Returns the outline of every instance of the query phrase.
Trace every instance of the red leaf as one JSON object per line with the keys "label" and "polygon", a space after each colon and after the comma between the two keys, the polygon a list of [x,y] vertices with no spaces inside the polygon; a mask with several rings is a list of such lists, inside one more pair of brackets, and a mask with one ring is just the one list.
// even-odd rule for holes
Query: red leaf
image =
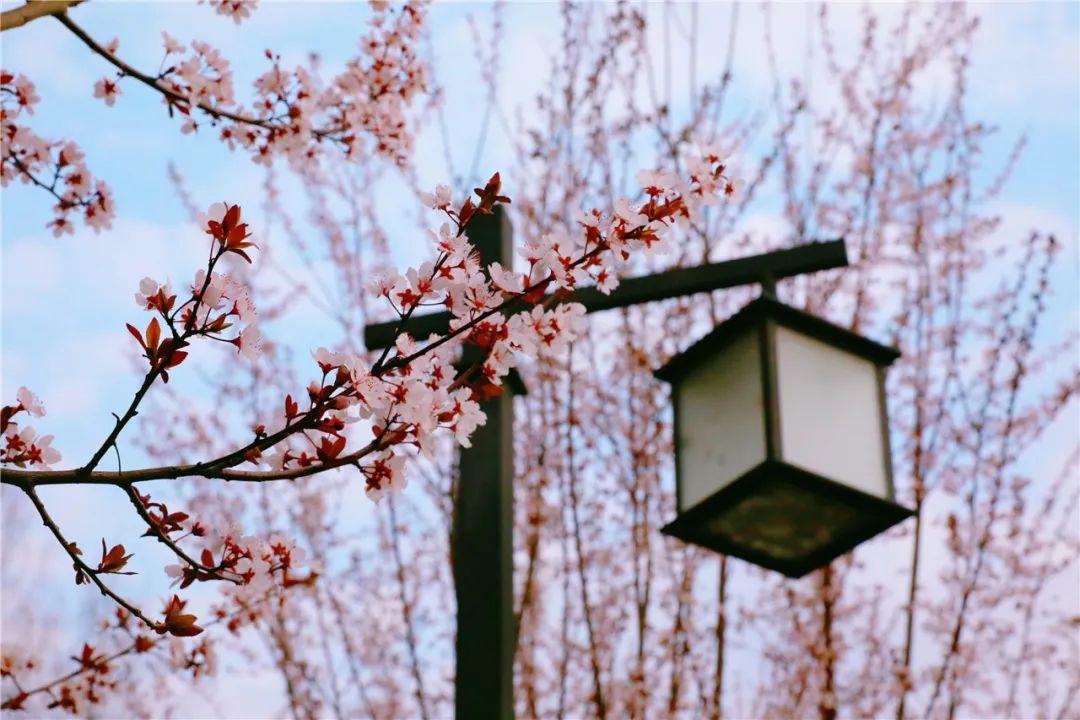
{"label": "red leaf", "polygon": [[475,207],[470,196],[465,201],[458,212],[459,218],[459,223],[463,226],[468,224],[475,212]]}
{"label": "red leaf", "polygon": [[235,226],[239,220],[241,210],[238,205],[229,205],[223,220],[222,225],[227,228],[231,228]]}
{"label": "red leaf", "polygon": [[344,448],[346,443],[345,437],[338,437],[332,441],[328,437],[324,437],[321,442],[320,446],[317,450],[318,457],[324,461],[336,458]]}
{"label": "red leaf", "polygon": [[148,352],[152,353],[158,348],[160,340],[160,325],[155,316],[151,321],[146,330],[146,347]]}
{"label": "red leaf", "polygon": [[144,350],[146,350],[146,345],[144,341],[141,333],[134,327],[130,324],[125,324],[128,330],[137,340]]}
{"label": "red leaf", "polygon": [[21,710],[23,709],[23,704],[30,696],[25,692],[20,692],[5,701],[0,705],[0,709]]}
{"label": "red leaf", "polygon": [[180,364],[188,355],[188,353],[183,351],[177,351],[172,354],[168,363],[166,367],[174,367]]}
{"label": "red leaf", "polygon": [[119,573],[126,565],[132,554],[125,554],[125,549],[123,545],[118,544],[106,552],[104,539],[102,539],[102,558],[97,568],[98,572],[105,573]]}
{"label": "red leaf", "polygon": [[204,629],[195,624],[196,616],[182,612],[187,602],[174,595],[166,606],[164,623],[156,631],[160,634],[168,633],[178,637],[188,637],[200,634]]}
{"label": "red leaf", "polygon": [[231,248],[241,246],[247,235],[247,224],[241,224],[237,226],[230,228],[226,240],[226,245]]}

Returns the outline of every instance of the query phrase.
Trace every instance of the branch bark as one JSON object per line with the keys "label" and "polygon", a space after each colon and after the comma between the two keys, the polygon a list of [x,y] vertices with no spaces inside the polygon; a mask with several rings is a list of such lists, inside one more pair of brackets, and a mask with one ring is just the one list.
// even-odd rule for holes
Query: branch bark
{"label": "branch bark", "polygon": [[56,16],[64,14],[68,8],[80,4],[83,0],[37,0],[3,12],[0,16],[0,32],[18,28],[36,19],[47,16]]}

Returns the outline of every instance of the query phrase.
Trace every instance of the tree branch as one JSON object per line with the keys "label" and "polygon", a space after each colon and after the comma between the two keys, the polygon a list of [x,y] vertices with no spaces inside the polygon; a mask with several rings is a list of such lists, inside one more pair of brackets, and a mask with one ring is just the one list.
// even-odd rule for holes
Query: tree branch
{"label": "tree branch", "polygon": [[98,587],[102,594],[110,598],[153,630],[158,631],[162,626],[148,618],[141,610],[108,587],[98,576],[98,572],[84,561],[64,536],[32,486],[23,486],[23,490],[36,509],[43,523],[52,533],[57,541],[64,549],[77,567]]}
{"label": "tree branch", "polygon": [[58,16],[64,14],[68,8],[80,4],[83,0],[36,0],[13,9],[5,11],[0,15],[0,31],[15,29],[41,17],[50,16]]}
{"label": "tree branch", "polygon": [[119,435],[129,421],[137,415],[137,409],[143,398],[160,373],[160,368],[156,364],[147,374],[124,415],[117,420],[113,429],[85,467],[78,471],[87,474],[91,473],[106,453],[110,447],[114,445]]}
{"label": "tree branch", "polygon": [[[122,75],[131,77],[160,93],[174,103],[190,107],[196,107],[216,119],[225,119],[240,123],[268,129],[274,127],[270,120],[234,113],[203,102],[192,104],[188,98],[163,84],[160,80],[137,69],[124,61],[100,44],[66,14],[53,14],[56,19],[85,44],[88,48],[118,69]],[[333,135],[341,132],[341,128],[312,128],[311,131],[316,137],[341,140]]]}
{"label": "tree branch", "polygon": [[[93,664],[88,665],[82,664],[76,669],[64,675],[55,678],[31,689],[19,692],[15,695],[4,699],[0,707],[8,708],[11,701],[16,697],[23,701],[37,694],[49,692],[55,687],[89,672],[93,669],[134,653],[147,652],[138,648],[137,642],[133,641],[123,648],[111,654],[96,658]],[[252,605],[243,605],[238,609],[228,613],[216,616],[211,619],[204,624],[207,629],[216,625],[226,622],[251,611]],[[268,592],[256,600],[255,605],[265,602],[273,596],[273,592]],[[168,643],[160,643],[154,640],[152,648],[168,647]]]}
{"label": "tree branch", "polygon": [[152,535],[165,545],[184,562],[196,570],[212,577],[239,585],[244,584],[240,578],[221,574],[219,569],[206,566],[192,558],[153,521],[135,489],[129,484],[122,488],[128,496],[140,517],[148,527]]}
{"label": "tree branch", "polygon": [[193,464],[155,467],[123,472],[101,471],[85,473],[81,470],[24,470],[5,467],[0,469],[0,482],[18,487],[25,490],[39,486],[79,484],[106,485],[128,488],[136,483],[158,480],[172,480],[188,477],[202,477],[229,481],[260,482],[297,479],[355,463],[363,457],[382,448],[381,441],[375,440],[355,452],[314,465],[279,471],[245,471],[228,469],[212,469],[213,464]]}

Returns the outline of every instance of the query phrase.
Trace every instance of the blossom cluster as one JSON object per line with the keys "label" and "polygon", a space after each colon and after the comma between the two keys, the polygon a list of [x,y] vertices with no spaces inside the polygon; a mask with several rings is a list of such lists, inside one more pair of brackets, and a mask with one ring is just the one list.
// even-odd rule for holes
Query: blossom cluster
{"label": "blossom cluster", "polygon": [[[103,691],[115,689],[117,681],[111,673],[110,659],[88,643],[84,643],[78,655],[72,657],[78,667],[74,680],[58,684],[55,688],[49,687],[50,702],[47,709],[58,708],[72,715],[78,715],[84,707],[101,701]],[[33,669],[35,665],[33,659],[17,651],[5,648],[0,669],[0,676],[15,679],[19,673]],[[5,699],[1,707],[6,710],[23,710],[31,692],[21,691]]]}
{"label": "blossom cluster", "polygon": [[[325,80],[317,73],[315,58],[309,66],[283,67],[280,56],[266,50],[271,68],[256,79],[250,103],[237,101],[230,61],[220,51],[199,39],[183,44],[164,31],[162,35],[164,54],[157,72],[147,73],[134,68],[118,56],[119,40],[99,44],[65,15],[62,22],[92,50],[118,68],[116,73],[96,80],[92,95],[112,107],[122,94],[124,78],[132,77],[159,92],[170,116],[181,117],[181,132],[193,133],[205,124],[215,127],[224,143],[247,150],[257,163],[269,165],[275,156],[285,158],[300,172],[316,171],[319,156],[327,147],[338,147],[352,160],[374,155],[404,166],[414,143],[407,113],[414,99],[428,88],[429,68],[416,49],[427,17],[423,1],[391,9],[388,3],[372,2],[374,14],[359,42],[359,49],[339,73]],[[30,79],[3,69],[0,73],[0,130],[4,134],[0,181],[5,185],[15,177],[51,193],[57,201],[49,226],[57,237],[74,231],[74,215],[80,212],[87,225],[97,231],[110,227],[115,213],[111,189],[88,171],[76,143],[43,139],[26,126],[23,114],[31,114],[39,98]],[[208,0],[217,12],[239,23],[258,5],[254,0]]]}
{"label": "blossom cluster", "polygon": [[237,527],[209,528],[197,519],[185,518],[176,524],[176,530],[188,536],[201,537],[205,543],[199,554],[200,567],[187,564],[173,564],[165,567],[166,573],[181,590],[198,581],[227,579],[244,586],[251,592],[263,593],[277,586],[287,587],[296,581],[290,573],[302,565],[305,559],[305,552],[292,541],[280,535],[274,535],[265,540],[243,534]]}
{"label": "blossom cluster", "polygon": [[[486,419],[478,401],[502,393],[502,381],[519,355],[536,356],[563,352],[584,326],[584,307],[573,303],[558,304],[548,290],[565,291],[593,282],[606,293],[615,287],[618,268],[632,253],[656,250],[674,225],[689,220],[731,187],[717,153],[707,148],[690,167],[688,180],[666,172],[644,172],[640,179],[647,201],[637,204],[621,199],[610,215],[594,210],[580,216],[580,234],[548,234],[529,243],[520,251],[527,266],[517,273],[496,263],[483,267],[464,233],[476,214],[490,214],[496,204],[505,203],[498,174],[463,203],[454,208],[450,189],[442,185],[423,200],[450,220],[430,235],[436,258],[401,275],[377,278],[373,292],[387,300],[404,323],[421,306],[443,306],[453,315],[448,334],[420,341],[400,332],[392,350],[372,366],[363,357],[318,349],[314,355],[323,377],[308,387],[308,407],[304,410],[288,395],[275,425],[282,440],[248,456],[249,461],[269,464],[271,471],[315,472],[322,468],[353,464],[365,477],[367,495],[375,500],[402,486],[406,451],[432,452],[437,431],[450,429],[458,443],[468,447],[470,434]],[[374,439],[358,449],[346,452],[348,424],[368,420]],[[476,348],[482,360],[460,372],[454,368],[465,345]]]}
{"label": "blossom cluster", "polygon": [[[101,623],[102,637],[93,644],[87,643],[70,659],[76,664],[72,670],[51,681],[31,687],[25,683],[26,677],[38,670],[38,662],[20,646],[5,644],[0,660],[0,677],[9,680],[16,689],[0,703],[2,710],[28,710],[27,705],[35,695],[47,696],[47,709],[59,709],[73,716],[83,716],[89,707],[104,702],[107,691],[116,691],[125,680],[125,674],[113,672],[114,666],[127,656],[140,656],[164,652],[166,661],[176,670],[190,672],[193,678],[216,675],[218,663],[216,642],[205,634],[196,639],[172,634],[165,643],[133,626],[131,613],[118,607],[112,616]],[[249,596],[218,604],[209,624],[224,623],[232,633],[261,619],[271,602],[280,602],[282,597],[273,593],[260,596]],[[175,595],[166,600],[166,615],[183,616],[186,604]],[[114,646],[114,651],[105,650],[106,646]]]}
{"label": "blossom cluster", "polygon": [[468,341],[483,347],[489,352],[481,374],[497,385],[510,369],[512,353],[560,352],[580,326],[583,309],[572,304],[549,309],[540,305],[527,312],[505,315],[498,311],[516,297],[532,305],[542,301],[547,291],[570,291],[585,285],[594,285],[605,294],[617,287],[619,270],[631,254],[656,252],[672,227],[696,218],[703,207],[718,202],[721,195],[733,192],[717,151],[705,147],[689,162],[687,179],[668,171],[642,171],[638,178],[648,200],[636,205],[626,198],[617,200],[610,214],[595,209],[581,213],[577,219],[580,233],[556,231],[529,240],[517,251],[527,266],[518,272],[495,263],[483,269],[460,231],[475,212],[487,212],[494,202],[507,200],[498,195],[500,181],[497,173],[486,188],[475,190],[482,200],[475,209],[469,199],[457,210],[452,209],[451,189],[443,185],[422,198],[431,208],[443,211],[457,226],[457,231],[448,223],[430,236],[438,254],[437,260],[407,271],[404,275],[382,277],[374,284],[375,293],[386,298],[403,319],[421,305],[443,305],[452,315],[451,330],[470,326]]}
{"label": "blossom cluster", "polygon": [[[2,710],[25,710],[35,695],[48,697],[46,709],[59,709],[73,716],[84,715],[88,707],[104,702],[107,692],[116,690],[124,680],[124,674],[113,672],[113,668],[125,657],[167,652],[166,660],[176,670],[188,672],[195,678],[216,675],[218,660],[215,640],[195,630],[194,618],[185,612],[186,602],[174,595],[166,599],[164,614],[174,622],[187,622],[186,632],[169,635],[167,643],[134,626],[132,614],[120,606],[100,624],[103,636],[92,644],[84,642],[80,651],[71,656],[75,668],[51,681],[31,686],[25,683],[27,676],[38,670],[38,661],[20,646],[6,643],[0,658],[0,677],[9,680],[15,689],[0,705]],[[261,594],[244,593],[228,595],[214,607],[208,625],[223,624],[233,633],[260,620],[271,604],[279,604],[284,598],[279,589]],[[309,582],[303,579],[292,581],[297,584]]]}
{"label": "blossom cluster", "polygon": [[[242,221],[240,207],[217,203],[199,218],[202,229],[211,236],[213,245],[207,269],[197,271],[184,302],[177,306],[177,297],[168,281],[163,284],[149,277],[143,278],[134,296],[136,304],[154,315],[144,332],[129,324],[126,328],[138,342],[152,368],[161,373],[164,381],[168,382],[168,370],[180,364],[188,355],[183,349],[192,337],[200,336],[235,345],[239,354],[249,358],[256,356],[261,346],[261,335],[256,323],[258,316],[246,285],[227,274],[213,271],[221,258],[230,252],[252,262],[247,251],[255,245],[249,240],[248,225]],[[159,316],[165,325],[165,332],[159,320]],[[229,330],[231,337],[224,335]]]}
{"label": "blossom cluster", "polygon": [[162,64],[167,66],[160,81],[172,93],[163,99],[169,107],[178,111],[184,118],[182,133],[194,132],[198,126],[190,113],[191,108],[203,105],[228,109],[236,104],[230,63],[220,52],[205,42],[193,40],[187,47],[163,31],[162,36],[165,53]]}
{"label": "blossom cluster", "polygon": [[[230,148],[243,147],[257,163],[268,165],[275,156],[283,156],[300,169],[308,168],[325,146],[339,145],[351,159],[374,153],[400,164],[406,161],[413,143],[405,114],[412,99],[427,88],[429,70],[415,49],[426,16],[423,4],[408,4],[394,12],[385,4],[375,4],[369,32],[360,39],[358,55],[346,62],[344,70],[325,82],[307,67],[284,68],[279,55],[266,51],[272,67],[254,81],[255,96],[249,106],[236,101],[231,64],[218,50],[197,39],[185,45],[163,32],[164,55],[158,76],[148,78],[161,91],[170,115],[180,115],[183,133],[196,132],[205,122],[219,128],[220,137]],[[255,3],[232,0],[215,0],[211,4],[221,13],[239,22],[249,15]],[[122,69],[116,77],[99,79],[94,94],[111,106],[120,92],[119,83],[127,73]],[[115,45],[105,49],[115,55]]]}
{"label": "blossom cluster", "polygon": [[11,464],[19,467],[34,466],[48,467],[60,461],[62,455],[51,446],[53,435],[39,435],[31,425],[20,429],[18,421],[12,419],[20,413],[24,412],[33,417],[42,417],[46,414],[44,406],[38,397],[24,386],[17,391],[15,404],[0,407],[0,435],[4,441],[0,449],[0,463]]}
{"label": "blossom cluster", "polygon": [[[304,565],[306,553],[291,540],[279,534],[263,539],[245,534],[233,523],[213,524],[183,511],[171,510],[164,502],[152,500],[150,496],[132,489],[132,495],[148,528],[144,536],[155,536],[172,550],[180,562],[165,566],[164,571],[182,591],[196,582],[225,581],[243,592],[234,598],[242,602],[312,581],[312,575],[300,576],[296,574]],[[187,602],[174,594],[166,603],[162,621],[151,624],[156,633],[175,637],[190,637],[204,632],[195,615],[185,610]],[[123,546],[119,545],[106,552],[103,540],[102,559],[93,573],[120,573],[131,556],[125,555]],[[76,584],[82,584],[87,569],[76,565]],[[198,549],[190,555],[183,546],[198,543]]]}
{"label": "blossom cluster", "polygon": [[[365,490],[369,498],[379,500],[387,491],[404,489],[404,448],[412,448],[430,455],[436,448],[435,435],[440,429],[452,432],[459,443],[468,446],[470,435],[486,418],[474,396],[474,389],[457,381],[453,366],[455,350],[445,345],[419,356],[407,366],[377,374],[370,371],[370,361],[362,356],[319,349],[312,354],[322,373],[322,379],[308,386],[308,407],[304,413],[290,395],[286,397],[277,423],[285,427],[300,426],[306,416],[308,429],[292,434],[262,455],[252,455],[249,459],[265,464],[273,472],[295,469],[315,471],[348,463],[358,468],[365,480]],[[370,426],[373,440],[351,453],[344,452],[349,438],[346,427],[363,420]],[[416,345],[406,335],[399,339],[398,351],[407,352]]]}
{"label": "blossom cluster", "polygon": [[218,14],[230,18],[238,25],[250,16],[258,4],[258,0],[206,0],[209,5],[214,8]]}
{"label": "blossom cluster", "polygon": [[106,183],[95,179],[84,163],[85,155],[75,142],[47,140],[36,134],[25,123],[24,115],[32,115],[35,106],[40,100],[33,83],[27,77],[0,69],[0,132],[2,136],[0,156],[0,184],[6,186],[14,179],[39,187],[52,194],[56,201],[52,218],[47,225],[56,237],[74,232],[74,216],[80,213],[86,224],[97,232],[110,227],[115,213],[112,194]]}
{"label": "blossom cluster", "polygon": [[[406,463],[414,453],[434,454],[438,436],[449,433],[463,447],[486,418],[480,401],[502,393],[502,382],[519,355],[536,356],[563,352],[584,327],[584,307],[564,301],[566,292],[591,282],[610,293],[616,272],[634,253],[654,250],[677,224],[688,221],[725,190],[724,166],[708,152],[685,180],[668,173],[642,174],[643,202],[618,201],[610,214],[593,210],[579,217],[579,234],[551,233],[525,244],[521,270],[482,265],[467,236],[468,223],[511,199],[502,195],[498,173],[462,202],[454,205],[451,191],[441,186],[426,200],[448,220],[431,238],[434,259],[399,276],[379,278],[374,289],[397,311],[401,323],[395,342],[373,364],[371,355],[316,349],[312,354],[321,376],[308,385],[305,401],[285,395],[275,418],[255,427],[253,440],[233,452],[189,466],[160,467],[156,476],[141,470],[141,478],[203,476],[254,481],[290,479],[348,466],[359,470],[367,496],[375,500],[404,487]],[[182,297],[170,284],[144,277],[133,299],[152,316],[144,331],[127,325],[150,364],[142,390],[83,472],[90,473],[131,417],[147,387],[184,361],[190,341],[198,336],[232,344],[243,354],[257,344],[256,313],[245,286],[218,268],[225,255],[236,255],[250,263],[254,243],[239,206],[218,203],[198,219],[211,244],[208,263]],[[258,596],[313,582],[316,574],[296,575],[305,553],[280,535],[262,541],[233,527],[206,523],[136,490],[133,481],[118,481],[147,527],[145,534],[165,544],[179,560],[164,569],[181,591],[197,582],[222,581],[228,584],[227,596],[243,609]],[[89,565],[77,544],[64,538],[29,485],[24,488],[74,564],[76,585],[92,583],[157,635],[169,635],[174,662],[198,674],[213,671],[213,647],[204,641],[186,648],[175,641],[203,634],[204,626],[179,595],[168,597],[160,619],[153,619],[106,586],[104,576],[131,573],[125,546],[102,543],[100,561]],[[3,408],[4,433],[9,439],[4,462],[48,464],[59,459],[45,438],[15,432],[17,413],[44,414],[39,400],[23,387],[16,404]],[[62,683],[51,696],[73,713],[82,701],[92,702],[96,683],[106,676],[108,660],[89,648],[79,683]],[[424,305],[447,308],[452,317],[448,332],[419,340],[402,331],[413,312]],[[4,701],[8,707],[21,707],[26,698],[20,693]],[[155,640],[147,635],[142,648],[152,648]],[[34,443],[22,450],[23,434]],[[247,462],[257,470],[240,469]]]}

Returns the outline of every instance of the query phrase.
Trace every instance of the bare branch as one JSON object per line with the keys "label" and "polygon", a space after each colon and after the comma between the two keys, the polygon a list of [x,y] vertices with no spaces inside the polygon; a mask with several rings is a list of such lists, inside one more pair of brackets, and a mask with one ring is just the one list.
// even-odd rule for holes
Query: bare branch
{"label": "bare branch", "polygon": [[36,19],[47,16],[56,16],[64,14],[68,8],[80,4],[83,0],[37,0],[3,12],[0,16],[0,32],[20,27]]}

